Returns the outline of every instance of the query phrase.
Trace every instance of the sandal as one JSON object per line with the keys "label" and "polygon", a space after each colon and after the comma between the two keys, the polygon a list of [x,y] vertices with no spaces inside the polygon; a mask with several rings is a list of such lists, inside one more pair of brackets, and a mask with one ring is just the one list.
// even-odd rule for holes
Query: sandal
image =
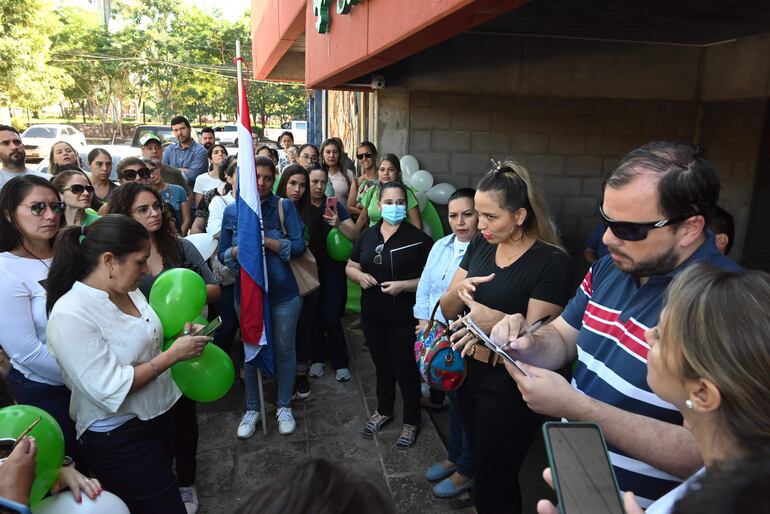
{"label": "sandal", "polygon": [[419,428],[413,425],[405,424],[402,432],[396,442],[396,447],[400,449],[405,449],[409,448],[415,444]]}
{"label": "sandal", "polygon": [[392,416],[386,416],[382,415],[375,411],[366,424],[363,431],[364,435],[373,435],[379,431],[383,426],[392,420]]}

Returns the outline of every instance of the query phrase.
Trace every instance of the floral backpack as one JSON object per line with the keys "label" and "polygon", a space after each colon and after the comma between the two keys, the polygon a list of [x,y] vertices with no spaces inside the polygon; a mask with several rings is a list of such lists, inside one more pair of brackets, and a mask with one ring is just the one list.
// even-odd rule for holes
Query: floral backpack
{"label": "floral backpack", "polygon": [[445,391],[453,391],[459,388],[465,379],[466,371],[461,352],[452,350],[450,339],[450,331],[448,325],[435,319],[436,310],[440,307],[438,302],[433,310],[428,324],[418,333],[414,348],[415,356],[419,372],[426,384],[435,389]]}

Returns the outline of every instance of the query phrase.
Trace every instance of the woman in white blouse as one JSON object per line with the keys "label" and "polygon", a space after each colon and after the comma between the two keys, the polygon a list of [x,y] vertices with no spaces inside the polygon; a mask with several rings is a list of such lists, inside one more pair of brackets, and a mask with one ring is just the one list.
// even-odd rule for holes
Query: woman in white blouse
{"label": "woman in white blouse", "polygon": [[163,329],[159,319],[137,287],[142,276],[148,271],[147,262],[150,252],[150,235],[140,223],[124,215],[108,215],[89,226],[63,229],[56,246],[47,284],[48,294],[46,306],[50,314],[46,333],[49,346],[59,363],[66,384],[72,392],[70,414],[75,420],[77,435],[93,472],[105,487],[119,496],[133,513],[186,513],[172,470],[172,448],[173,420],[170,410],[181,395],[168,370],[172,364],[200,355],[209,337],[182,335],[163,353]]}

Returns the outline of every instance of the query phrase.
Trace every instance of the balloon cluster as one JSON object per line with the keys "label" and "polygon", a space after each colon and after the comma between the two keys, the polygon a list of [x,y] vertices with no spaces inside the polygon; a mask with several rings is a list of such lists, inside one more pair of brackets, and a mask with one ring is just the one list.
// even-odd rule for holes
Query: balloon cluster
{"label": "balloon cluster", "polygon": [[[204,281],[197,273],[185,268],[175,268],[161,273],[155,281],[150,292],[150,304],[160,319],[163,327],[165,340],[163,351],[168,350],[187,322],[206,323],[206,319],[198,317],[206,302],[206,287]],[[183,394],[194,401],[205,402],[215,401],[225,395],[233,384],[234,376],[234,368],[231,358],[218,346],[207,343],[202,354],[195,358],[178,362],[171,367],[173,379]]]}
{"label": "balloon cluster", "polygon": [[434,179],[430,171],[419,169],[419,161],[413,155],[404,155],[400,160],[403,182],[414,189],[422,212],[428,200],[435,203],[444,205],[448,203],[449,198],[456,189],[453,185],[446,183],[434,184]]}

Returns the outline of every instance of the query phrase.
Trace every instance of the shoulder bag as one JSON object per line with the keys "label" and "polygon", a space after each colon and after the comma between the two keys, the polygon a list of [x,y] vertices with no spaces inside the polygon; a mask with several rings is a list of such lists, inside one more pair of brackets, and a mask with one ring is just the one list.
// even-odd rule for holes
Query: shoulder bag
{"label": "shoulder bag", "polygon": [[[304,297],[320,287],[320,283],[318,275],[318,267],[315,259],[313,255],[307,247],[307,243],[305,241],[305,251],[300,257],[290,259],[288,263],[292,271],[298,287],[300,296]],[[288,237],[284,221],[285,217],[283,207],[283,203],[284,199],[279,198],[278,209],[281,227],[284,237]]]}
{"label": "shoulder bag", "polygon": [[450,331],[447,324],[435,319],[435,315],[441,303],[437,302],[432,312],[429,322],[417,335],[414,350],[419,372],[424,382],[432,388],[444,391],[454,391],[462,385],[466,375],[466,368],[460,351],[453,351],[450,339]]}

